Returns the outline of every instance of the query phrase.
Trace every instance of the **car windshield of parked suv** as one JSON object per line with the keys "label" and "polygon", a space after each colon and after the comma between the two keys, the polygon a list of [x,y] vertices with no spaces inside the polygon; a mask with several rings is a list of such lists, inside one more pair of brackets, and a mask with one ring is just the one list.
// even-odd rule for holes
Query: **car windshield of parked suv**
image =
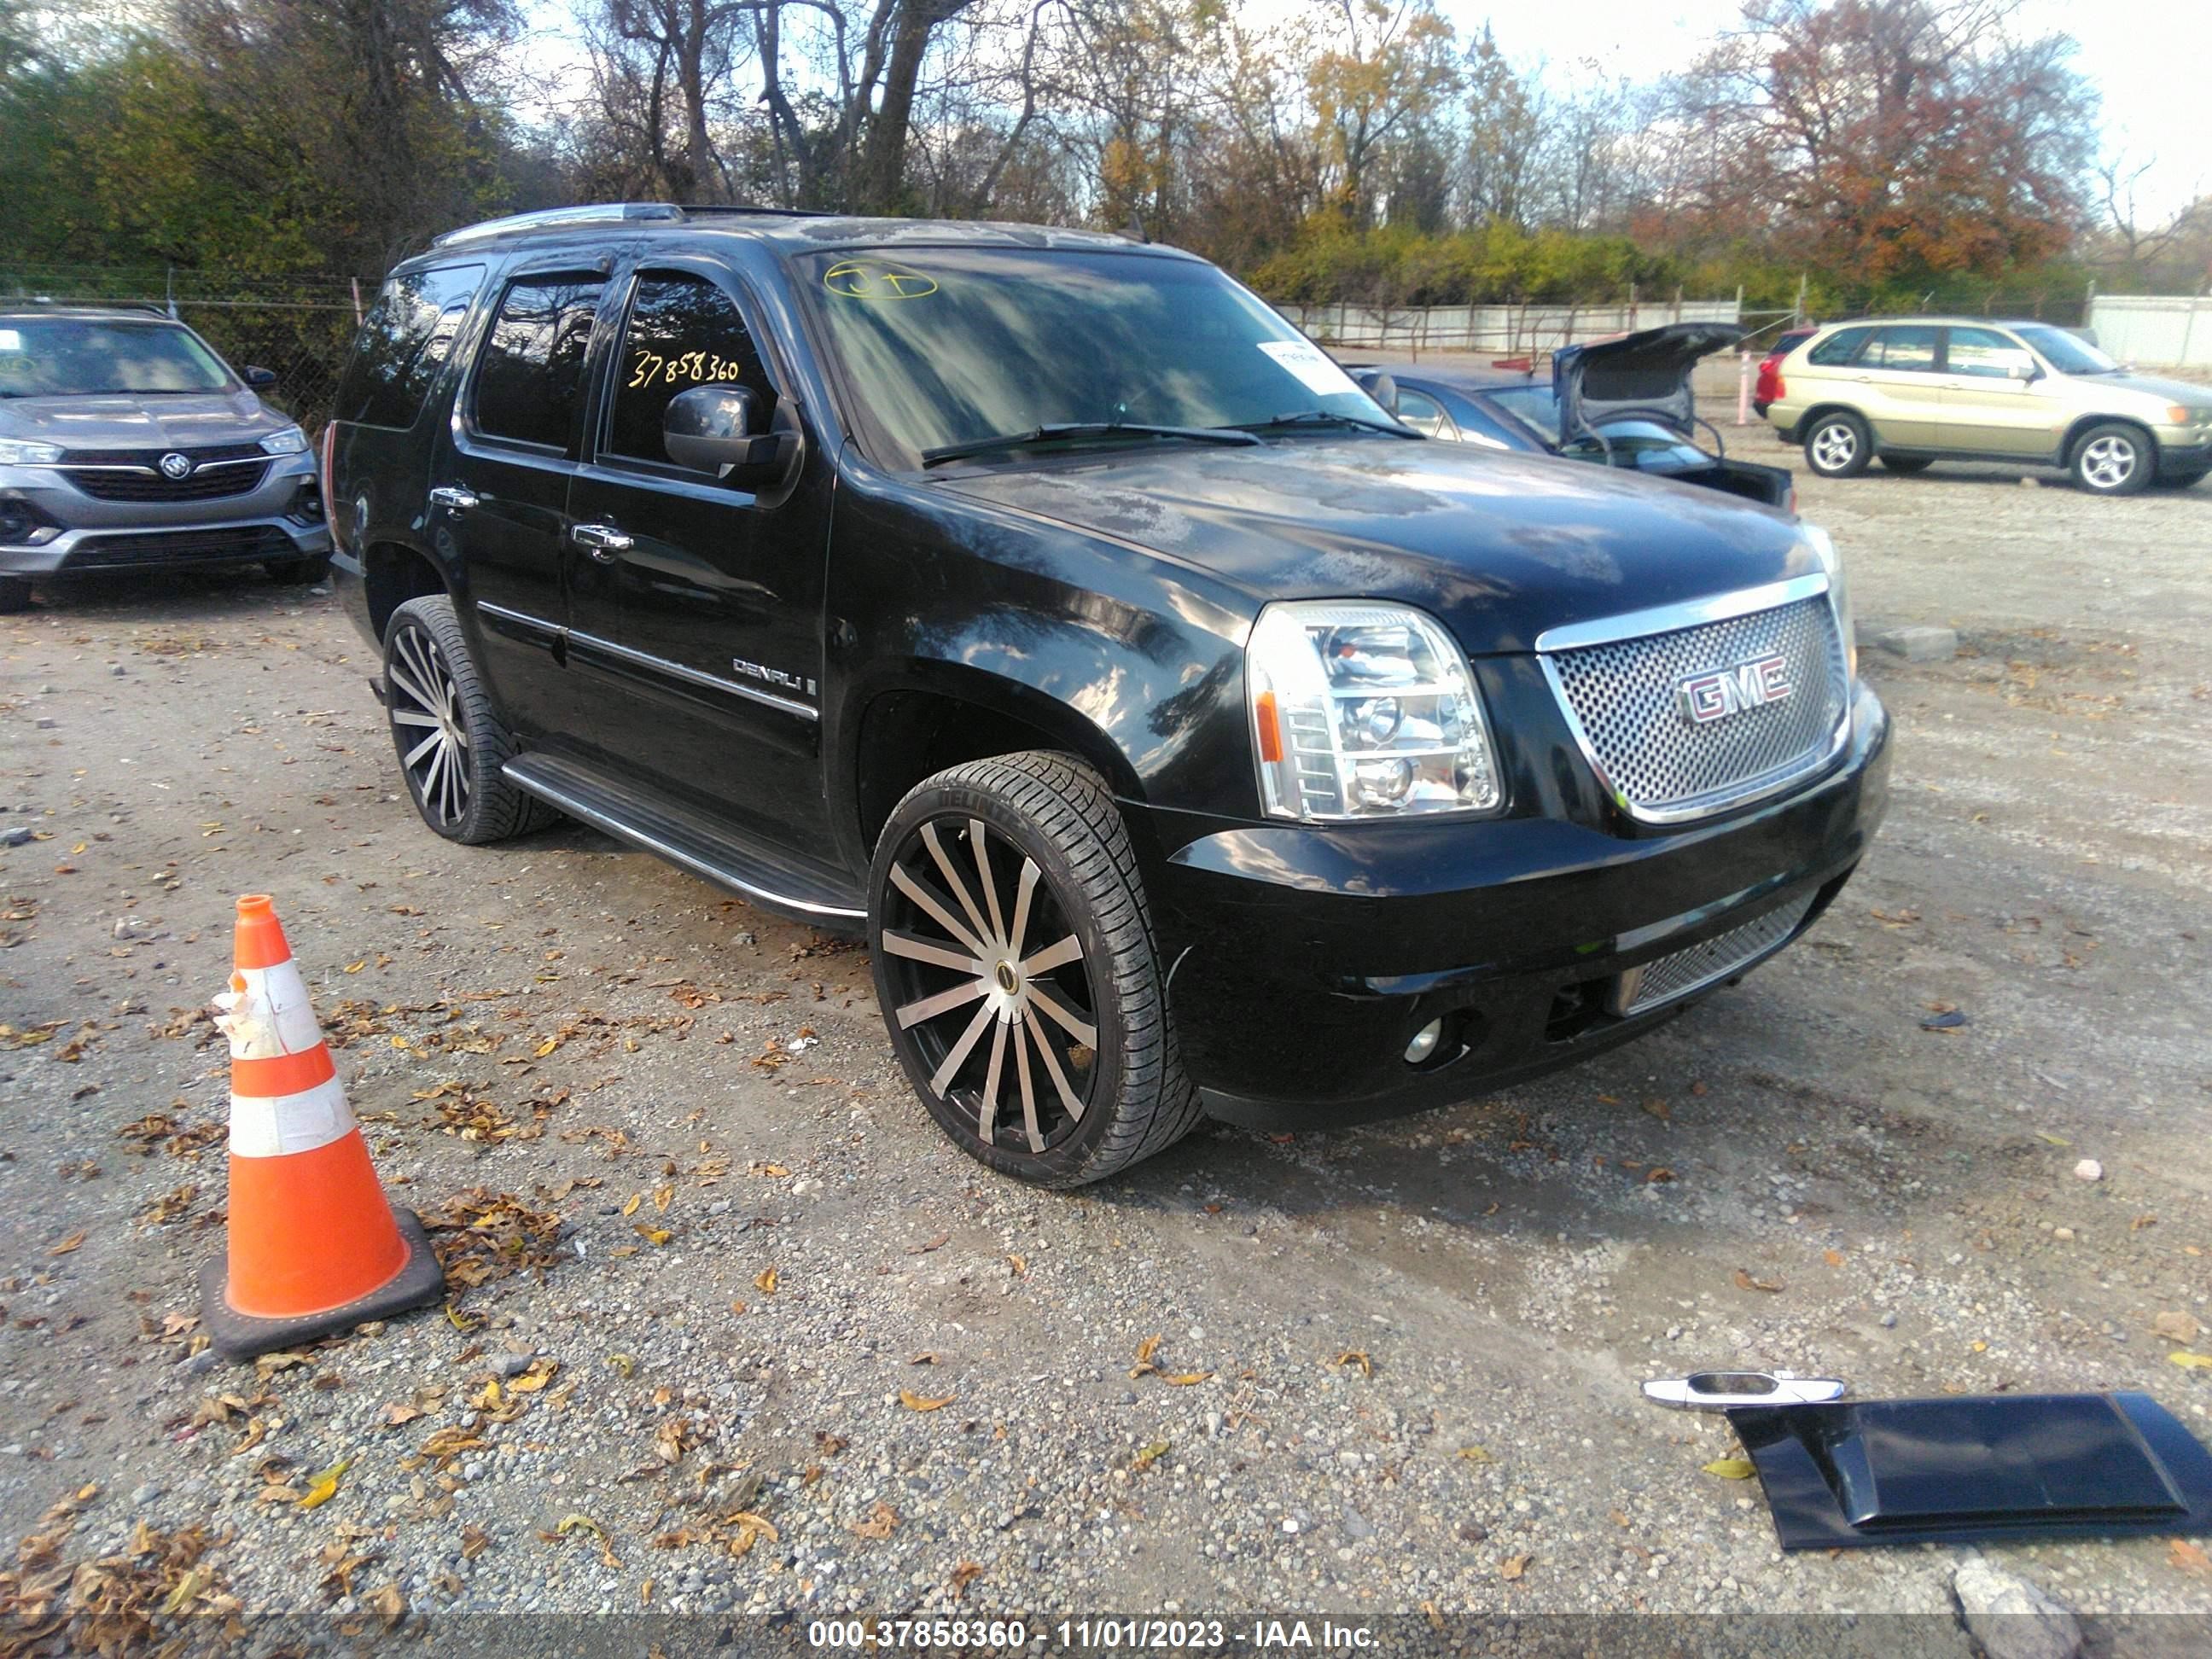
{"label": "car windshield of parked suv", "polygon": [[228,390],[233,382],[223,365],[195,337],[183,328],[151,321],[144,323],[76,318],[36,318],[0,319],[0,396],[25,397],[209,393]]}
{"label": "car windshield of parked suv", "polygon": [[1109,252],[916,246],[878,252],[814,255],[798,263],[869,439],[868,448],[887,465],[915,467],[931,453],[1064,423],[1217,428],[1317,415],[1391,428],[1391,418],[1328,357],[1261,302],[1212,267],[1183,258]]}
{"label": "car windshield of parked suv", "polygon": [[2118,363],[2078,337],[2058,328],[2040,325],[2020,327],[2013,331],[2036,351],[2056,370],[2065,374],[2102,374],[2119,372]]}

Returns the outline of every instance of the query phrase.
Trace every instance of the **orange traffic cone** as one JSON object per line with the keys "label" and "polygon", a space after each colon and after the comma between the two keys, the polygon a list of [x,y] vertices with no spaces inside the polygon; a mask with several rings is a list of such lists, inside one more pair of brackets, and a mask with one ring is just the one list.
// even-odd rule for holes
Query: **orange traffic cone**
{"label": "orange traffic cone", "polygon": [[228,1357],[244,1358],[327,1334],[432,1300],[443,1292],[444,1276],[416,1216],[387,1202],[332,1064],[296,963],[268,896],[239,898],[229,990],[216,998],[216,1024],[230,1042],[232,1065],[228,1262],[210,1262],[203,1274],[203,1318],[215,1347]]}

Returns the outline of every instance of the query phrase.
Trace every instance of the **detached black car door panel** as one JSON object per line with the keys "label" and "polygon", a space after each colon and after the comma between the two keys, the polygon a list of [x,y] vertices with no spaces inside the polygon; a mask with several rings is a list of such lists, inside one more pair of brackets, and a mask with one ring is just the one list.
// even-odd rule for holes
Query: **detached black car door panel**
{"label": "detached black car door panel", "polygon": [[630,283],[622,335],[609,355],[591,458],[578,474],[569,504],[578,534],[598,544],[592,552],[616,598],[611,630],[577,621],[568,641],[572,668],[610,690],[596,704],[627,766],[673,798],[735,817],[754,836],[801,851],[826,846],[828,818],[818,761],[823,590],[830,492],[828,469],[809,446],[787,487],[757,495],[670,461],[661,425],[670,399],[696,386],[730,382],[751,390],[765,429],[797,430],[797,410],[781,402],[731,274],[703,261],[640,266]]}
{"label": "detached black car door panel", "polygon": [[560,659],[560,635],[570,622],[568,497],[580,430],[588,349],[605,282],[599,272],[569,270],[514,274],[503,288],[463,394],[460,419],[441,441],[428,508],[434,533],[459,545],[487,675],[508,724],[529,740],[556,743],[577,728],[579,708]]}

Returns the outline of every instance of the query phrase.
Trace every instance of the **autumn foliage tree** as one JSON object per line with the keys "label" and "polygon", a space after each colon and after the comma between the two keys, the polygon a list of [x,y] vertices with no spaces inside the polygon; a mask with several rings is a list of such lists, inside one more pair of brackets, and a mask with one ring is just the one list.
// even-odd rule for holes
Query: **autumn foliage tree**
{"label": "autumn foliage tree", "polygon": [[1672,155],[1647,229],[1661,221],[1714,243],[1755,238],[1820,269],[1850,274],[1871,290],[1902,290],[1964,274],[1986,276],[2048,258],[2065,247],[2083,220],[2082,184],[2094,149],[2096,98],[2068,63],[2074,44],[2063,36],[2020,37],[2012,28],[2019,0],[1748,0],[1741,28],[1724,37],[1686,79],[1666,144]]}

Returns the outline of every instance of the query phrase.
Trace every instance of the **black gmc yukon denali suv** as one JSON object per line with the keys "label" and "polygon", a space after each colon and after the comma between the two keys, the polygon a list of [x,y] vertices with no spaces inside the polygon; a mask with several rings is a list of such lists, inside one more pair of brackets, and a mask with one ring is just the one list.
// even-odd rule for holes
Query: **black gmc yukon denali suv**
{"label": "black gmc yukon denali suv", "polygon": [[925,1106],[958,1146],[1003,1173],[1055,1186],[1094,1180],[1169,1146],[1204,1113],[1262,1124],[1337,1125],[1450,1103],[1630,1039],[1784,946],[1828,904],[1863,854],[1886,804],[1887,718],[1857,677],[1842,569],[1826,536],[1774,509],[1610,470],[1425,440],[1398,424],[1272,309],[1209,264],[1170,250],[1078,231],[629,205],[526,216],[457,232],[396,270],[361,335],[323,456],[342,594],[382,657],[379,690],[420,814],[448,839],[489,842],[566,814],[647,848],[768,908],[866,936],[890,1036]]}

